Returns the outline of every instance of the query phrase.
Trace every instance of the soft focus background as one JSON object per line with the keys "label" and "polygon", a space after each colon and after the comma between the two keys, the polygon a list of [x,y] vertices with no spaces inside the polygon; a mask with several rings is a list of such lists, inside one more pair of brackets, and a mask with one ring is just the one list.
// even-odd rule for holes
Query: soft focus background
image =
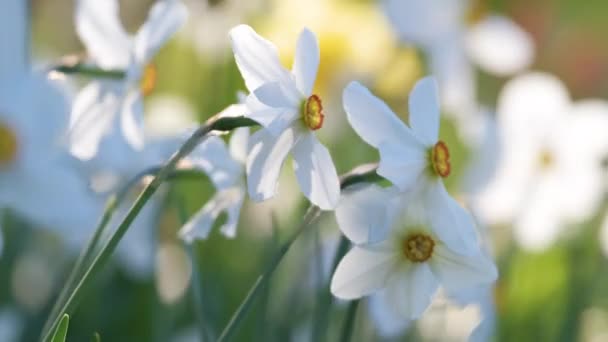
{"label": "soft focus background", "polygon": [[[202,121],[236,101],[238,90],[246,90],[231,53],[227,31],[236,24],[247,23],[278,46],[285,65],[290,65],[298,33],[306,25],[318,35],[321,49],[321,65],[315,91],[323,97],[327,122],[318,135],[330,150],[340,174],[357,165],[377,161],[377,153],[358,138],[347,122],[341,104],[341,91],[350,80],[360,80],[406,119],[408,93],[415,80],[429,73],[423,52],[399,41],[376,0],[313,0],[184,0],[190,11],[189,22],[155,59],[159,74],[158,86],[145,102],[150,129],[175,125],[193,118]],[[265,204],[245,203],[236,238],[230,241],[214,230],[208,240],[196,242],[192,248],[185,247],[175,235],[184,220],[175,203],[180,201],[191,215],[214,191],[209,181],[185,180],[166,188],[167,196],[159,197],[156,219],[149,221],[143,234],[121,241],[126,254],[142,253],[143,257],[135,264],[122,261],[120,254],[105,268],[72,317],[68,341],[87,341],[98,331],[102,341],[197,341],[194,297],[190,287],[194,266],[199,272],[206,329],[218,335],[281,240],[297,226],[306,204],[298,190],[289,162],[280,181],[279,195]],[[499,281],[487,300],[495,302],[496,315],[483,315],[480,306],[455,307],[437,302],[421,321],[397,337],[381,338],[364,304],[359,310],[353,340],[463,341],[483,318],[496,321],[487,325],[489,331],[482,340],[511,341],[608,341],[608,286],[607,235],[600,232],[607,207],[604,199],[600,209],[583,222],[568,226],[568,231],[549,247],[539,251],[524,251],[513,242],[511,229],[507,224],[483,228],[500,269]],[[608,97],[607,1],[579,0],[489,1],[488,10],[509,16],[534,38],[536,56],[530,69],[550,72],[563,81],[574,99]],[[340,234],[332,214],[326,214],[317,226],[310,228],[297,242],[244,323],[237,339],[266,341],[309,340],[314,319],[327,320],[329,341],[337,339],[347,307],[340,301],[327,313],[315,312],[317,299],[326,296],[329,264]],[[39,229],[9,215],[3,227],[4,247],[0,261],[0,341],[32,341],[38,338],[39,331],[78,251],[59,234]],[[33,63],[42,65],[84,51],[73,26],[74,2],[69,0],[32,1]],[[442,122],[441,135],[451,148],[454,172],[447,180],[449,191],[466,204],[464,179],[476,152],[448,117]],[[506,79],[478,71],[478,101],[492,111]],[[151,1],[121,1],[121,16],[126,27],[134,31],[144,21]],[[84,80],[75,79],[71,85],[75,92]],[[94,226],[82,228],[85,236],[93,232]],[[189,253],[195,253],[197,264],[192,263]]]}

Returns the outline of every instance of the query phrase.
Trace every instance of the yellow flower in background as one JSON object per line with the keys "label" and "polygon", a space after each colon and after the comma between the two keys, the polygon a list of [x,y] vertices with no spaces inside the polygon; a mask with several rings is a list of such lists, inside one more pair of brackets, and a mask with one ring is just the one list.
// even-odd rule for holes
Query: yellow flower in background
{"label": "yellow flower in background", "polygon": [[335,0],[311,0],[281,1],[276,0],[269,6],[273,9],[266,20],[260,23],[260,31],[277,45],[284,65],[290,65],[294,54],[293,41],[303,26],[307,27],[318,34],[321,54],[321,61],[316,84],[317,92],[326,93],[332,82],[347,72],[350,79],[354,73],[359,76],[378,77],[377,84],[383,95],[391,96],[391,90],[396,89],[395,85],[399,85],[399,94],[407,90],[419,75],[420,65],[414,52],[409,49],[400,49],[387,21],[374,3],[357,3]]}

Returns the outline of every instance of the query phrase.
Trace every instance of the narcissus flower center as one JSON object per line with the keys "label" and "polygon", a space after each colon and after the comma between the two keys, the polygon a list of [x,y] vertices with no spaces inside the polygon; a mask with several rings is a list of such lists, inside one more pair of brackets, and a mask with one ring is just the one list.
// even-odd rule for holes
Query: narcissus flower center
{"label": "narcissus flower center", "polygon": [[551,168],[555,161],[554,162],[554,157],[550,150],[542,150],[539,157],[539,164],[541,169],[544,170]]}
{"label": "narcissus flower center", "polygon": [[423,262],[428,260],[432,256],[435,244],[434,240],[429,236],[425,234],[411,234],[404,239],[402,243],[402,249],[403,253],[407,259],[413,262]]}
{"label": "narcissus flower center", "polygon": [[158,75],[158,71],[154,63],[150,63],[145,66],[140,82],[140,90],[144,96],[148,95],[155,89],[157,81]]}
{"label": "narcissus flower center", "polygon": [[322,127],[324,119],[323,108],[321,100],[319,96],[314,94],[311,96],[302,103],[302,107],[301,109],[303,122],[308,128],[312,130],[316,130]]}
{"label": "narcissus flower center", "polygon": [[435,174],[439,176],[444,178],[450,175],[451,168],[450,159],[450,155],[449,150],[446,144],[442,141],[438,141],[433,147],[430,152],[430,157],[432,168]]}
{"label": "narcissus flower center", "polygon": [[18,140],[16,135],[12,129],[7,125],[0,122],[0,168],[8,165],[16,159],[18,148]]}

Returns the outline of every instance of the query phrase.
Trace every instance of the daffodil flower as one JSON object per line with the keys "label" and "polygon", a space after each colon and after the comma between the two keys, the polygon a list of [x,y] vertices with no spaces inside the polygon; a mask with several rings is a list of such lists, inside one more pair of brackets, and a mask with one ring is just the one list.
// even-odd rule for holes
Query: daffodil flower
{"label": "daffodil flower", "polygon": [[[75,19],[77,32],[87,49],[91,62],[104,69],[125,71],[125,79],[115,80],[107,79],[94,81],[81,90],[74,102],[72,111],[70,140],[73,154],[81,159],[88,160],[96,156],[105,158],[107,163],[111,163],[118,159],[129,158],[124,155],[132,150],[142,150],[144,143],[143,116],[143,97],[151,92],[156,84],[158,73],[152,58],[164,44],[181,26],[185,22],[187,15],[186,7],[178,0],[159,0],[151,8],[148,18],[134,36],[129,35],[120,23],[117,0],[100,1],[90,0],[79,0],[76,5]],[[107,150],[99,150],[104,138],[115,141],[106,144]]]}
{"label": "daffodil flower", "polygon": [[[429,217],[433,222],[432,226],[441,227],[437,232],[444,241],[454,242],[453,248],[463,253],[476,249],[475,226],[473,219],[447,192],[442,180],[451,174],[450,150],[446,143],[438,139],[440,112],[436,81],[431,76],[418,81],[412,91],[409,99],[410,127],[403,123],[390,109],[386,104],[372,94],[363,86],[356,82],[350,83],[345,89],[343,95],[343,103],[349,123],[363,140],[380,151],[380,159],[377,173],[390,181],[402,192],[417,192],[419,201],[424,203],[424,209],[434,213]],[[370,227],[369,236],[364,236],[357,242],[378,241],[375,237],[379,231]]]}
{"label": "daffodil flower", "polygon": [[4,48],[0,58],[0,207],[12,210],[31,222],[41,226],[67,233],[80,231],[83,225],[95,224],[96,204],[92,194],[88,192],[85,177],[79,173],[78,164],[69,154],[66,147],[62,143],[62,139],[66,132],[68,121],[67,99],[60,89],[43,75],[33,72],[28,64],[28,27],[27,2],[11,0],[4,3],[0,15],[0,25],[4,34],[0,35],[0,45]]}
{"label": "daffodil flower", "polygon": [[195,167],[202,169],[208,174],[216,189],[216,194],[181,228],[179,236],[187,242],[191,242],[195,239],[206,239],[211,229],[213,224],[221,213],[227,213],[227,221],[221,226],[220,231],[227,237],[231,238],[235,237],[241,209],[246,194],[245,185],[245,176],[244,172],[246,160],[249,135],[249,128],[243,127],[234,129],[228,147],[222,139],[216,136],[209,137],[193,151],[187,159]]}
{"label": "daffodil flower", "polygon": [[476,89],[472,62],[488,72],[501,76],[511,75],[524,69],[531,64],[534,57],[534,49],[532,37],[509,18],[489,12],[483,1],[470,0],[384,0],[385,12],[402,40],[421,47],[429,56],[432,73],[438,77],[442,92],[442,101],[449,113],[463,117],[476,111],[475,98]]}
{"label": "daffodil flower", "polygon": [[[455,251],[453,242],[442,239],[442,231],[451,229],[451,227],[439,224],[431,218],[436,215],[423,209],[413,193],[403,197],[396,188],[383,189],[375,185],[370,185],[357,190],[353,199],[345,196],[336,210],[336,216],[344,218],[358,213],[358,220],[338,220],[341,231],[356,245],[343,257],[332,278],[331,291],[336,297],[344,299],[355,299],[383,291],[387,302],[403,319],[409,320],[418,319],[430,304],[433,297],[440,286],[444,288],[448,294],[491,283],[498,277],[495,265],[478,247],[473,253],[462,254]],[[380,242],[359,244],[360,236],[368,234],[370,225],[383,232],[385,236]]]}
{"label": "daffodil flower", "polygon": [[284,161],[290,152],[293,157],[296,176],[301,189],[305,196],[314,204],[325,210],[333,209],[337,204],[340,192],[338,176],[329,152],[316,138],[315,131],[322,128],[324,120],[323,104],[319,95],[312,93],[319,63],[319,52],[317,39],[311,31],[304,29],[299,36],[292,72],[285,69],[280,63],[276,47],[259,35],[249,26],[241,25],[232,29],[230,35],[237,65],[251,94],[247,98],[247,116],[264,126],[250,137],[250,150],[246,168],[249,194],[251,198],[257,201],[265,200],[276,195],[278,177]]}
{"label": "daffodil flower", "polygon": [[579,223],[587,219],[600,208],[604,194],[606,182],[601,162],[608,156],[608,101],[591,99],[572,102],[563,83],[553,76],[545,73],[534,72],[519,76],[508,82],[500,93],[497,110],[498,138],[497,164],[494,176],[484,188],[480,190],[473,203],[476,211],[488,224],[513,224],[515,240],[523,247],[530,250],[542,250],[551,245],[566,225]]}

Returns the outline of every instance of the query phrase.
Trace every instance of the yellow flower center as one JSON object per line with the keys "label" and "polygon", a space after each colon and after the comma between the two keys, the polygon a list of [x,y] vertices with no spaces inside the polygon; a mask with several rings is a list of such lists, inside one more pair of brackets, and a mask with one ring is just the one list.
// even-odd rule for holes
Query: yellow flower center
{"label": "yellow flower center", "polygon": [[322,127],[324,119],[323,108],[321,100],[319,96],[314,94],[307,99],[308,100],[303,101],[301,110],[304,123],[308,128],[312,130],[316,130]]}
{"label": "yellow flower center", "polygon": [[450,159],[450,155],[449,150],[446,144],[442,141],[438,141],[433,147],[430,152],[430,157],[431,161],[432,169],[434,173],[443,178],[449,176],[451,169]]}
{"label": "yellow flower center", "polygon": [[413,262],[423,262],[428,260],[432,256],[435,244],[434,240],[428,235],[416,233],[409,235],[403,240],[402,245],[402,249],[403,253],[407,259]]}
{"label": "yellow flower center", "polygon": [[468,26],[472,26],[482,21],[488,15],[489,11],[488,7],[487,0],[472,0],[465,14],[465,22]]}
{"label": "yellow flower center", "polygon": [[544,170],[551,168],[555,161],[554,158],[553,154],[548,150],[545,149],[541,151],[539,158],[539,164],[541,169]]}
{"label": "yellow flower center", "polygon": [[158,71],[156,65],[153,63],[148,63],[143,70],[143,74],[140,81],[140,89],[143,95],[146,96],[150,94],[154,90],[156,86],[158,75]]}
{"label": "yellow flower center", "polygon": [[0,123],[0,168],[8,165],[16,159],[18,148],[18,140],[16,135],[12,129],[7,124]]}

